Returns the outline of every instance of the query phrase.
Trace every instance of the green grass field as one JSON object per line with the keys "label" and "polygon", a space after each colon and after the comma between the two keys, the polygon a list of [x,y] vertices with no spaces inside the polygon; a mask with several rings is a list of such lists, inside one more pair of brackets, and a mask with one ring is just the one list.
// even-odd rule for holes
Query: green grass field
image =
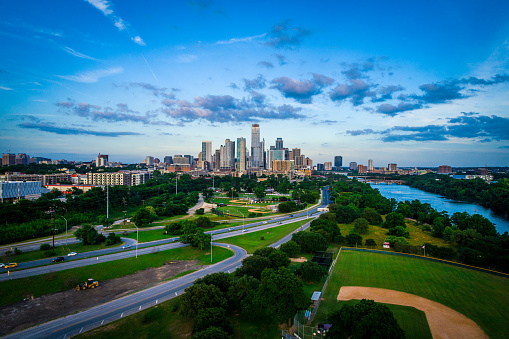
{"label": "green grass field", "polygon": [[[175,235],[169,235],[165,234],[165,231],[162,227],[161,229],[149,230],[138,232],[138,239],[139,243],[149,242],[152,241],[171,238],[175,237]],[[130,238],[136,240],[137,236],[137,232],[132,232],[127,235],[127,238]]]}
{"label": "green grass field", "polygon": [[[0,294],[0,306],[13,303],[20,301],[29,296],[37,297],[42,295],[66,290],[75,287],[77,283],[82,282],[91,277],[97,280],[102,281],[129,275],[150,267],[158,267],[169,261],[178,260],[200,260],[203,265],[210,264],[210,252],[201,250],[187,246],[188,247],[179,248],[147,254],[125,259],[118,260],[77,268],[24,278],[0,282],[0,290],[4,292]],[[233,252],[222,247],[214,246],[213,251],[213,263],[219,262],[232,256]]]}
{"label": "green grass field", "polygon": [[438,302],[459,312],[476,322],[491,338],[507,338],[509,334],[509,323],[506,318],[509,313],[509,279],[450,265],[418,259],[384,254],[358,252],[354,251],[342,251],[338,262],[331,277],[315,319],[314,323],[323,322],[330,311],[337,307],[337,295],[341,286],[361,286],[391,289],[417,295]]}
{"label": "green grass field", "polygon": [[250,212],[248,211],[253,209],[253,207],[233,206],[226,206],[218,208],[218,210],[226,214],[242,218],[243,214],[246,219],[250,213],[260,213],[260,215],[264,217],[269,216],[276,214],[269,209],[266,209],[261,206],[258,208],[256,208],[256,212]]}
{"label": "green grass field", "polygon": [[[179,312],[181,299],[182,298],[178,297],[158,305],[90,331],[79,335],[75,337],[80,339],[93,338],[103,339],[118,338],[138,338],[142,339],[165,338],[189,338],[192,334],[192,318],[184,316]],[[266,321],[251,321],[240,319],[235,316],[230,319],[233,327],[233,338],[246,338],[269,339],[279,338],[280,334],[278,327]]]}
{"label": "green grass field", "polygon": [[[243,248],[249,253],[252,253],[256,250],[267,246],[279,240],[288,234],[292,231],[298,228],[308,222],[310,220],[304,220],[271,228],[264,230],[253,232],[249,232],[241,235],[235,236],[229,238],[218,240],[222,243],[234,244]],[[260,240],[263,235],[264,240]]]}
{"label": "green grass field", "polygon": [[[66,246],[55,246],[55,254],[50,257],[65,256],[70,252],[76,252],[80,253],[103,249],[106,248],[113,248],[118,246],[122,246],[122,244],[106,247],[104,243],[97,245],[89,245],[85,246],[81,243],[77,243],[73,244],[70,244]],[[23,252],[18,255],[2,256],[2,262],[17,262],[17,263],[30,261],[42,259],[46,258],[44,255],[44,251],[37,250],[35,251]]]}

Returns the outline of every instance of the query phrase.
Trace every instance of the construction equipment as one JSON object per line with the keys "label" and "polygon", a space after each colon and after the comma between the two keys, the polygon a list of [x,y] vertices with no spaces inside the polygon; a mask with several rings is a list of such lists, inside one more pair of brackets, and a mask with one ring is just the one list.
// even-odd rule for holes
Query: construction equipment
{"label": "construction equipment", "polygon": [[99,283],[93,279],[89,279],[84,283],[80,284],[76,286],[76,291],[88,289],[92,289],[99,286]]}

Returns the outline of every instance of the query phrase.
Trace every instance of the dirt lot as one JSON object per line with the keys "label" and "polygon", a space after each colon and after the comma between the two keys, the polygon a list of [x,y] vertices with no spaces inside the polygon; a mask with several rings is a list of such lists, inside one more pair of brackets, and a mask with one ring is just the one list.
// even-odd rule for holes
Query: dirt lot
{"label": "dirt lot", "polygon": [[150,268],[132,275],[127,276],[102,282],[99,282],[99,287],[94,289],[78,291],[71,289],[67,291],[43,296],[29,300],[6,306],[0,308],[0,336],[34,326],[38,324],[42,323],[101,304],[126,295],[139,290],[154,286],[182,272],[190,270],[197,270],[205,267],[200,265],[198,261],[174,261],[157,268]]}
{"label": "dirt lot", "polygon": [[442,338],[446,339],[457,338],[489,338],[484,332],[475,322],[458,312],[439,303],[415,295],[393,290],[365,287],[344,286],[340,289],[337,300],[368,299],[383,303],[392,304],[415,307],[425,313],[433,338]]}

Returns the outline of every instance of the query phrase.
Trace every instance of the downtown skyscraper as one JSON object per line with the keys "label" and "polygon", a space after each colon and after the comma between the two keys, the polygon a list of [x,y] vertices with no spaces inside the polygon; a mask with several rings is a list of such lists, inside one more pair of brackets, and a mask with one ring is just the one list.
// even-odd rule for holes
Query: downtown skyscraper
{"label": "downtown skyscraper", "polygon": [[241,172],[245,172],[246,170],[246,139],[242,137],[238,138],[237,139],[237,162],[236,167],[237,171]]}
{"label": "downtown skyscraper", "polygon": [[260,140],[260,129],[259,124],[252,124],[251,131],[251,159],[250,168],[258,168],[263,167],[263,151],[262,146]]}

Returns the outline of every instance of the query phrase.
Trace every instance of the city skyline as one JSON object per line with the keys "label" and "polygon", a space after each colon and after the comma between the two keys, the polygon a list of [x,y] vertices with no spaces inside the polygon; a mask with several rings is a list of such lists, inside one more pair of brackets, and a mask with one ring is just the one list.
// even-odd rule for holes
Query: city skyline
{"label": "city skyline", "polygon": [[430,2],[424,7],[405,2],[387,4],[372,2],[359,4],[324,2],[317,5],[296,1],[243,3],[207,0],[164,3],[139,3],[131,1],[88,0],[42,3],[35,1],[4,2],[0,15],[0,39],[4,52],[0,57],[0,147],[2,152],[21,153],[58,159],[90,161],[100,153],[109,155],[111,161],[139,162],[149,155],[162,159],[166,155],[190,154],[197,158],[202,141],[211,140],[211,154],[228,140],[243,138],[251,151],[251,124],[261,124],[259,139],[266,151],[280,136],[288,147],[298,147],[316,163],[334,162],[334,156],[343,156],[343,165],[353,162],[364,165],[371,159],[376,168],[394,162],[401,166],[508,166],[509,152],[509,4],[504,2]]}

